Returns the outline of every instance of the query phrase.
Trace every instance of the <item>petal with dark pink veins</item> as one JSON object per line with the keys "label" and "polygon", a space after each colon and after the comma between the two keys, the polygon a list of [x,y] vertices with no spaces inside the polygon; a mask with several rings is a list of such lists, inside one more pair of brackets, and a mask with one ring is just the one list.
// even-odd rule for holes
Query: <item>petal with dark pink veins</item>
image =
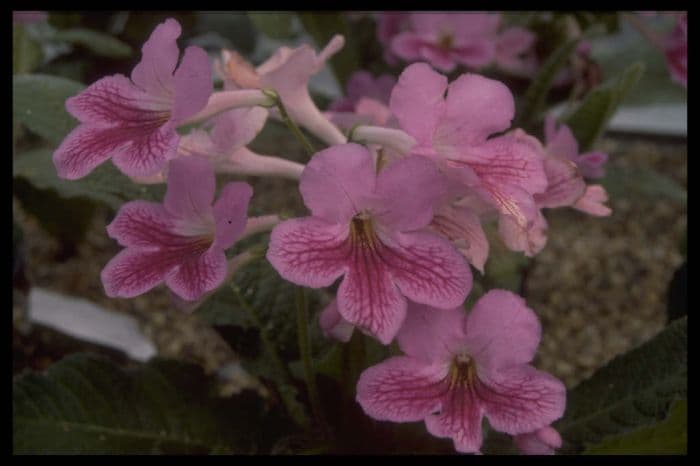
{"label": "petal with dark pink veins", "polygon": [[330,285],[347,270],[347,264],[352,252],[348,237],[349,233],[349,226],[331,223],[313,217],[288,220],[279,224],[272,230],[267,255],[267,259],[283,278],[299,285],[318,288]]}
{"label": "petal with dark pink veins", "polygon": [[377,365],[368,368],[360,376],[357,386],[357,401],[368,415],[378,420],[388,420],[396,422],[408,422],[421,420],[441,408],[441,398],[447,390],[447,385],[444,381],[448,368],[443,364],[427,364],[417,359],[406,357],[393,357]]}
{"label": "petal with dark pink veins", "polygon": [[[112,158],[114,165],[127,175],[133,177],[145,177],[153,175],[161,170],[167,161],[175,157],[179,140],[179,136],[172,124],[167,123],[163,126],[156,127],[157,122],[153,122],[153,127],[131,128],[130,140],[126,145],[122,145],[114,154]],[[123,137],[123,130],[112,130],[112,136]]]}
{"label": "petal with dark pink veins", "polygon": [[383,236],[384,247],[378,249],[382,260],[395,283],[406,297],[416,302],[444,309],[453,308],[462,304],[472,287],[472,275],[468,264],[463,256],[446,240],[431,232],[418,231],[407,233],[397,233],[391,238]]}
{"label": "petal with dark pink veins", "polygon": [[452,438],[456,450],[463,453],[478,453],[482,445],[483,435],[481,426],[483,415],[483,408],[470,389],[456,386],[443,396],[441,413],[429,415],[425,420],[427,430],[433,435],[440,438]]}
{"label": "petal with dark pink veins", "polygon": [[548,425],[563,415],[566,403],[566,388],[560,380],[546,373],[527,365],[520,365],[507,368],[486,376],[479,375],[480,380],[475,386],[475,390],[483,407],[490,424],[496,430],[513,435],[527,433]]}
{"label": "petal with dark pink veins", "polygon": [[179,243],[182,238],[174,233],[174,224],[172,216],[160,204],[138,200],[124,204],[119,210],[113,221],[107,227],[108,235],[119,242],[124,247],[133,246],[146,249],[151,248],[159,248]]}
{"label": "petal with dark pink veins", "polygon": [[175,294],[184,299],[189,301],[193,301],[201,297],[207,292],[217,288],[223,282],[226,275],[227,267],[226,258],[224,253],[221,249],[215,248],[210,248],[209,250],[182,262],[176,272],[165,279],[167,285]]}

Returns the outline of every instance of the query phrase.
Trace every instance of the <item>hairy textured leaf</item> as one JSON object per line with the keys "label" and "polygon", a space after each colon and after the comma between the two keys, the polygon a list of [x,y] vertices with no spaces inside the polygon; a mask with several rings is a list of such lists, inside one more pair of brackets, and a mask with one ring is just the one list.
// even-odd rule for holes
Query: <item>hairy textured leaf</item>
{"label": "hairy textured leaf", "polygon": [[576,48],[581,38],[577,38],[568,41],[560,45],[547,59],[537,73],[525,94],[515,126],[524,126],[537,119],[543,109],[547,95],[548,94],[559,71],[565,67]]}
{"label": "hairy textured leaf", "polygon": [[352,73],[359,68],[359,57],[354,40],[354,36],[351,32],[346,21],[343,17],[341,13],[312,13],[304,12],[297,14],[305,29],[312,37],[316,43],[317,47],[321,48],[325,46],[335,34],[342,34],[346,42],[344,47],[335,55],[329,61],[335,76],[343,87]]}
{"label": "hairy textured leaf", "polygon": [[13,76],[13,117],[14,121],[20,122],[33,132],[55,144],[60,143],[70,130],[77,126],[77,121],[69,115],[65,109],[65,100],[69,97],[76,95],[84,89],[84,85],[78,82],[55,76],[34,74]]}
{"label": "hairy textured leaf", "polygon": [[252,22],[259,31],[271,38],[276,39],[288,39],[294,36],[294,24],[295,16],[293,13],[277,12],[249,12],[248,15]]}
{"label": "hairy textured leaf", "polygon": [[121,173],[109,162],[105,163],[98,167],[90,174],[82,179],[70,181],[58,178],[52,159],[52,151],[47,149],[40,149],[19,154],[14,160],[13,173],[14,177],[24,178],[36,187],[44,189],[55,189],[60,196],[66,198],[83,197],[106,204],[116,210],[127,201],[138,199],[161,202],[165,189],[165,185],[138,185]]}
{"label": "hairy textured leaf", "polygon": [[659,334],[645,344],[616,358],[569,392],[566,415],[554,425],[560,432],[564,441],[562,452],[575,453],[582,451],[589,445],[600,442],[605,436],[626,433],[662,419],[667,413],[670,403],[677,398],[687,396],[687,318],[683,317],[671,323]]}
{"label": "hairy textured leaf", "polygon": [[628,66],[621,75],[612,81],[600,85],[590,92],[576,110],[562,120],[570,127],[578,142],[582,153],[591,148],[603,132],[608,122],[613,116],[616,110],[644,73],[645,67],[644,63],[638,62]]}
{"label": "hairy textured leaf", "polygon": [[609,437],[599,444],[587,449],[584,454],[598,455],[619,454],[687,454],[687,400],[675,400],[666,419],[653,425],[625,434]]}
{"label": "hairy textured leaf", "polygon": [[133,52],[129,45],[116,38],[102,32],[81,28],[57,30],[53,35],[53,39],[81,46],[98,55],[113,58],[123,58],[131,56]]}
{"label": "hairy textured leaf", "polygon": [[45,374],[27,374],[16,380],[13,389],[13,453],[147,454],[151,453],[190,454],[249,452],[256,445],[255,435],[260,432],[260,422],[265,410],[260,399],[248,392],[239,397],[225,399],[216,397],[214,380],[205,376],[198,366],[165,360],[155,360],[134,369],[121,369],[105,358],[86,354],[74,354],[51,366]]}

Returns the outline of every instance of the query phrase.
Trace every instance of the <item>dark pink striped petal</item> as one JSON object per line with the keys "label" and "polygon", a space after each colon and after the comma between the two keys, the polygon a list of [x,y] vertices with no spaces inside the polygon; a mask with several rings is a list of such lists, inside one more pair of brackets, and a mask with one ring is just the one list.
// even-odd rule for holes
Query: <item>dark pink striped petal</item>
{"label": "dark pink striped petal", "polygon": [[122,137],[122,132],[117,128],[103,128],[86,125],[81,125],[72,130],[53,154],[53,161],[59,177],[71,180],[79,179],[87,175],[99,165],[107,160],[129,142]]}
{"label": "dark pink striped petal", "polygon": [[113,163],[124,173],[132,177],[143,177],[150,176],[160,171],[169,160],[175,157],[179,136],[171,123],[153,121],[151,126],[145,126],[138,128],[116,128],[109,130],[114,133],[116,137],[128,138],[128,144],[124,145],[113,155]]}
{"label": "dark pink striped petal", "polygon": [[110,237],[117,240],[121,246],[133,246],[146,249],[151,248],[156,249],[164,247],[172,247],[181,244],[182,238],[173,232],[174,224],[172,216],[167,213],[161,204],[153,203],[139,200],[130,202],[122,206],[113,220],[107,227],[107,231]]}
{"label": "dark pink striped petal", "polygon": [[443,396],[441,413],[429,415],[425,420],[427,430],[433,435],[440,438],[451,438],[457,451],[465,453],[479,453],[483,439],[483,434],[481,426],[483,415],[483,407],[472,391],[467,387],[455,387]]}
{"label": "dark pink striped petal", "polygon": [[225,280],[227,268],[226,257],[222,249],[214,248],[210,248],[209,250],[201,254],[195,256],[181,263],[176,273],[169,276],[166,280],[167,286],[178,296],[188,301],[193,301],[198,299],[208,292],[217,288]]}
{"label": "dark pink striped petal", "polygon": [[447,365],[433,364],[427,364],[417,359],[409,357],[394,357],[376,365],[368,368],[360,376],[357,386],[357,401],[362,407],[366,414],[377,420],[387,420],[397,422],[408,422],[421,420],[441,408],[441,400],[447,389],[447,385],[444,380],[447,374]]}
{"label": "dark pink striped petal", "polygon": [[112,297],[132,298],[148,291],[164,281],[175,269],[181,260],[178,254],[170,250],[162,250],[150,251],[134,248],[129,248],[123,250],[108,263],[102,271],[101,278],[107,296]]}
{"label": "dark pink striped petal", "polygon": [[347,270],[347,264],[351,254],[351,246],[348,238],[349,230],[347,225],[334,224],[314,217],[307,217],[285,221],[279,224],[272,230],[267,255],[267,259],[283,278],[299,285],[318,288],[330,285]]}
{"label": "dark pink striped petal", "polygon": [[431,232],[418,231],[409,233],[398,233],[392,238],[383,238],[384,246],[380,251],[383,262],[393,281],[405,296],[413,301],[443,309],[449,309],[462,305],[472,286],[472,275],[468,264],[463,256],[445,239]]}

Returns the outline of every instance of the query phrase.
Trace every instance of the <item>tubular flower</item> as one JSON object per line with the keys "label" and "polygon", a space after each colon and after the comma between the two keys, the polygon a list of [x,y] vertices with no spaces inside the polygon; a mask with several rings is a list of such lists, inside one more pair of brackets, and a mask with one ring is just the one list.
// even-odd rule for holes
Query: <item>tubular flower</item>
{"label": "tubular flower", "polygon": [[441,311],[418,305],[411,305],[405,324],[396,338],[405,356],[394,357],[367,369],[361,374],[357,387],[357,400],[368,415],[376,419],[397,422],[424,421],[429,432],[435,436],[452,438],[455,448],[461,452],[479,452],[482,442],[482,418],[486,416],[492,429],[512,435],[529,433],[546,426],[564,414],[566,390],[562,382],[547,373],[537,370],[528,364],[533,358],[541,336],[541,328],[535,313],[527,307],[523,299],[506,290],[492,290],[482,297],[468,316],[459,308]]}
{"label": "tubular flower", "polygon": [[545,120],[545,150],[550,156],[565,160],[569,160],[575,163],[578,170],[583,177],[595,179],[596,178],[601,178],[605,175],[604,166],[608,159],[608,155],[602,152],[596,151],[583,154],[579,154],[578,144],[571,130],[567,125],[561,124],[558,128],[555,119],[548,116]]}
{"label": "tubular flower", "polygon": [[142,294],[163,282],[178,296],[190,302],[222,284],[227,272],[227,263],[224,251],[232,246],[243,233],[247,222],[247,207],[253,192],[249,184],[240,182],[230,183],[224,187],[218,200],[213,204],[216,182],[213,170],[207,160],[197,157],[187,157],[171,161],[166,192],[163,204],[141,201],[133,201],[123,205],[106,231],[125,248],[103,268],[101,276],[107,295],[111,297],[132,297]]}
{"label": "tubular flower", "polygon": [[[445,309],[462,304],[471,287],[472,279],[468,264],[448,241],[426,230],[433,216],[433,207],[439,203],[445,194],[441,175],[432,163],[420,157],[408,157],[391,163],[376,175],[374,159],[367,149],[357,144],[346,144],[332,147],[316,154],[302,173],[299,190],[312,216],[282,222],[272,231],[267,257],[283,278],[299,285],[315,288],[329,286],[339,277],[344,276],[337,293],[337,309],[343,318],[387,345],[394,337],[406,316],[406,298]],[[410,196],[405,196],[406,185],[414,190]]]}
{"label": "tubular flower", "polygon": [[471,193],[498,210],[501,221],[508,219],[522,228],[528,228],[536,221],[539,212],[533,196],[546,190],[547,182],[540,145],[531,137],[520,132],[489,138],[492,134],[507,130],[515,113],[513,95],[502,83],[473,74],[464,74],[449,85],[446,77],[432,70],[427,64],[419,63],[410,66],[402,73],[390,99],[390,107],[402,129],[416,140],[410,152],[432,158],[451,180],[461,186],[464,194]]}
{"label": "tubular flower", "polygon": [[187,47],[178,67],[179,51],[176,41],[182,31],[179,22],[169,19],[157,26],[142,48],[142,58],[132,71],[130,79],[122,75],[113,75],[99,80],[78,95],[66,100],[66,109],[82,123],[70,133],[54,153],[53,160],[60,178],[79,179],[111,157],[114,164],[124,173],[133,177],[147,177],[161,170],[169,159],[174,158],[179,139],[175,126],[205,107],[212,90],[210,65],[206,52],[199,47]]}
{"label": "tubular flower", "polygon": [[445,72],[450,72],[459,64],[476,69],[483,67],[492,62],[495,56],[495,44],[491,37],[500,22],[500,14],[472,13],[415,13],[410,16],[410,30],[399,33],[392,39],[391,49],[394,54],[407,61],[427,61],[436,68]]}

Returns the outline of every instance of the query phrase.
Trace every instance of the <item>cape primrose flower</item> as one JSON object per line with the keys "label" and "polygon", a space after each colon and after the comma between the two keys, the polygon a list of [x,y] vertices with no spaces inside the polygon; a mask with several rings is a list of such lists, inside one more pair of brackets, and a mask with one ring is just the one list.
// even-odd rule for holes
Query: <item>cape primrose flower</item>
{"label": "cape primrose flower", "polygon": [[167,189],[163,204],[141,201],[133,201],[123,205],[106,231],[125,248],[103,268],[101,277],[107,295],[111,297],[132,297],[142,294],[163,282],[176,294],[185,300],[192,301],[221,285],[226,275],[227,263],[224,251],[232,246],[243,233],[247,222],[247,209],[253,190],[247,183],[239,182],[230,183],[224,187],[218,200],[213,204],[216,182],[214,172],[207,159],[193,156],[173,160],[170,164]]}
{"label": "cape primrose flower", "polygon": [[461,305],[471,288],[472,276],[466,260],[447,240],[426,230],[433,216],[433,208],[445,194],[444,182],[440,173],[431,162],[420,157],[406,157],[390,164],[377,174],[374,160],[366,148],[357,144],[345,144],[331,147],[316,154],[302,173],[299,187],[305,203],[311,211],[311,216],[282,222],[272,231],[267,258],[284,278],[299,285],[315,288],[330,286],[338,277],[345,276],[337,292],[338,313],[347,321],[386,344],[393,340],[406,315],[406,298],[446,310]]}
{"label": "cape primrose flower", "polygon": [[563,383],[549,374],[537,370],[528,364],[533,358],[541,336],[541,327],[536,316],[519,296],[504,290],[493,290],[482,296],[468,316],[461,308],[438,311],[423,305],[411,305],[405,323],[397,337],[398,343],[405,355],[391,358],[366,370],[361,374],[357,387],[357,400],[368,415],[376,419],[398,422],[425,421],[428,431],[435,436],[452,438],[456,449],[461,452],[479,452],[482,442],[482,419],[485,415],[492,429],[512,435],[529,433],[547,426],[564,414],[566,391]]}
{"label": "cape primrose flower", "polygon": [[81,93],[67,100],[66,109],[82,123],[70,133],[54,153],[53,159],[59,176],[68,179],[78,179],[88,174],[96,167],[111,157],[114,164],[124,173],[133,177],[147,177],[161,170],[169,159],[174,158],[179,139],[175,126],[205,107],[212,90],[211,68],[205,51],[197,47],[187,47],[178,67],[179,51],[176,40],[182,32],[177,20],[169,19],[157,26],[142,48],[142,59],[131,72],[131,80],[119,74],[100,79]]}

